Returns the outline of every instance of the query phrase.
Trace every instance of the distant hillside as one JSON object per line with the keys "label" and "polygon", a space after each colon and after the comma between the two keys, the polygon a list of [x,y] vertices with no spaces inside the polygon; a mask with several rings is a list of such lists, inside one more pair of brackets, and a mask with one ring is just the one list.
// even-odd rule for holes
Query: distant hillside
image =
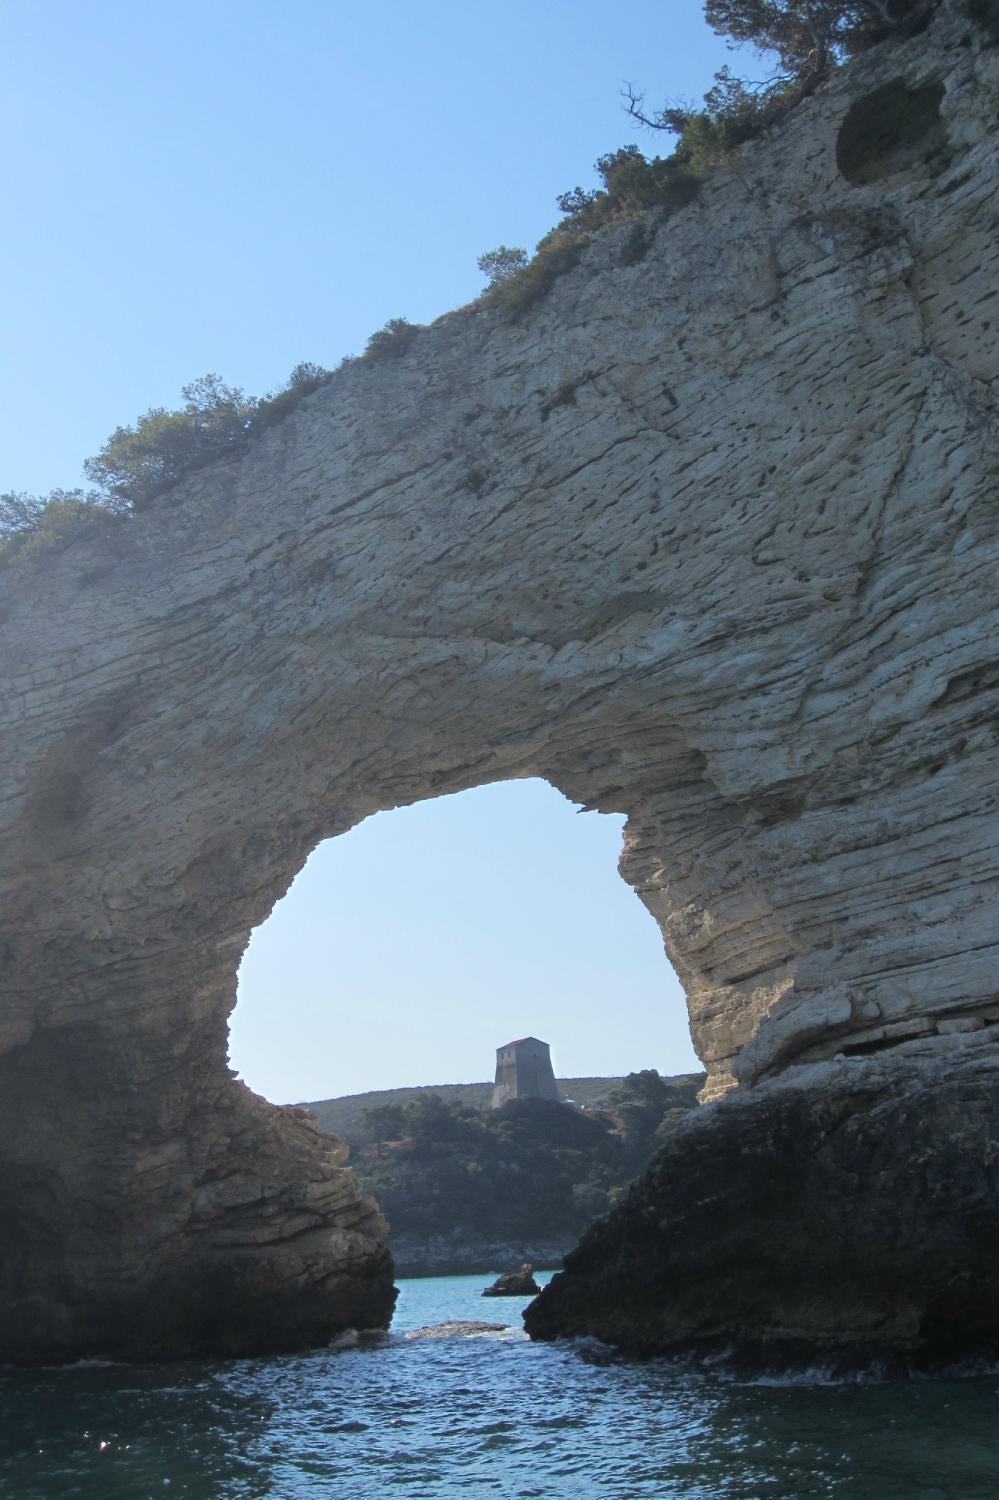
{"label": "distant hillside", "polygon": [[[588,1107],[585,1111],[545,1100],[513,1100],[496,1111],[489,1108],[492,1084],[482,1083],[376,1091],[310,1105],[323,1128],[334,1131],[352,1146],[352,1162],[360,1187],[377,1198],[391,1225],[391,1247],[401,1276],[501,1270],[528,1260],[540,1267],[555,1267],[593,1217],[606,1213],[687,1111],[694,1107],[704,1074],[662,1078],[654,1069],[624,1077],[559,1080],[564,1096]],[[374,1113],[377,1137],[361,1114]]]}
{"label": "distant hillside", "polygon": [[[406,1105],[427,1094],[438,1094],[448,1103],[484,1110],[490,1107],[493,1085],[490,1081],[463,1084],[444,1084],[371,1091],[365,1093],[306,1103],[305,1107],[313,1111],[321,1128],[340,1137],[354,1147],[372,1143],[374,1138],[363,1119],[364,1110],[387,1105]],[[622,1081],[620,1077],[559,1078],[558,1083],[562,1097],[582,1106],[592,1106],[600,1102]]]}

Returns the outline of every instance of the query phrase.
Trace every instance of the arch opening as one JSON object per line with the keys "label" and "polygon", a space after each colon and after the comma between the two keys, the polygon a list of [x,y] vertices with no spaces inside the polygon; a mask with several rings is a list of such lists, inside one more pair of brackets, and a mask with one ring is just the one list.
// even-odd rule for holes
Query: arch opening
{"label": "arch opening", "polygon": [[532,1033],[550,1039],[562,1076],[614,1076],[652,1066],[667,1074],[700,1070],[689,1036],[685,996],[666,955],[656,924],[616,871],[625,816],[585,814],[539,777],[489,785],[374,815],[315,849],[289,891],[253,934],[241,965],[237,1005],[230,1020],[230,1061],[254,1090],[280,1104],[390,1088],[490,1079],[496,1047],[511,1037]]}
{"label": "arch opening", "polygon": [[398,1275],[485,1273],[524,1263],[555,1270],[593,1220],[610,1211],[627,1184],[639,1175],[666,1131],[695,1104],[704,1076],[689,1037],[685,995],[665,956],[657,923],[617,872],[625,816],[586,814],[541,778],[491,784],[370,816],[348,832],[321,844],[246,949],[230,1031],[230,1057],[250,1085],[276,1100],[304,1100],[322,1129],[346,1144],[358,1190],[376,1200],[390,1227],[388,1243]]}

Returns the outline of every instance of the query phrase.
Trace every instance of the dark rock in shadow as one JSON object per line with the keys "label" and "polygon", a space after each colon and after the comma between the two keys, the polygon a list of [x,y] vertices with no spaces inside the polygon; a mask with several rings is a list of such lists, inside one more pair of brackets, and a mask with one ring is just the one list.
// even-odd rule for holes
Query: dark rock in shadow
{"label": "dark rock in shadow", "polygon": [[778,1084],[738,1093],[685,1118],[617,1209],[591,1227],[554,1279],[525,1311],[525,1327],[533,1339],[591,1336],[636,1355],[691,1354],[758,1367],[827,1365],[840,1370],[878,1365],[890,1374],[943,1365],[960,1358],[999,1355],[999,1280],[994,1271],[999,1236],[999,1063],[988,1050],[971,1050],[946,1065],[858,1057],[797,1069]]}
{"label": "dark rock in shadow", "polygon": [[533,1275],[533,1267],[529,1264],[524,1264],[515,1269],[500,1275],[493,1284],[482,1292],[482,1296],[536,1296],[541,1290]]}

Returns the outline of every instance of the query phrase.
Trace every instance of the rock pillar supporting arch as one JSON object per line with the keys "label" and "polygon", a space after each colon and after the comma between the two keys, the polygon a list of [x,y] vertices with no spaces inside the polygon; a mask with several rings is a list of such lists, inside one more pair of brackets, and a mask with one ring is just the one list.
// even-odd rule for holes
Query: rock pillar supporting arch
{"label": "rock pillar supporting arch", "polygon": [[[452,316],[419,336],[398,359],[348,368],[235,460],[195,473],[135,521],[0,578],[3,863],[0,944],[0,1358],[286,1348],[389,1315],[391,1270],[376,1206],[358,1197],[333,1145],[293,1112],[271,1110],[227,1076],[224,1037],[242,946],[317,843],[375,810],[501,778],[543,774],[574,800],[629,815],[623,871],[656,917],[690,1000],[692,1031],[718,1097],[735,1077],[748,1097],[841,1053],[860,1062],[876,1049],[934,1067],[991,1054],[996,1009],[995,559],[994,133],[997,56],[946,9],[938,26],[884,58],[877,51],[797,112],[779,138],[750,148],[674,218],[655,223],[644,260],[613,230],[520,322],[486,309]],[[837,167],[837,130],[856,99],[898,77],[941,98],[933,153],[879,180],[849,181]]]}

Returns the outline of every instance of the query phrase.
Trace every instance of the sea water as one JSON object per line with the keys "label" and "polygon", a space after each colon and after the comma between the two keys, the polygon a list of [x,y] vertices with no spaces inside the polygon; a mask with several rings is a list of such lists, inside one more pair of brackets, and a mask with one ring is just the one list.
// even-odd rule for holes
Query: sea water
{"label": "sea water", "polygon": [[[667,1362],[636,1363],[587,1344],[531,1345],[519,1329],[524,1299],[481,1299],[487,1276],[405,1280],[392,1333],[383,1344],[282,1358],[140,1366],[90,1364],[37,1371],[0,1370],[0,1495],[11,1500],[224,1500],[329,1496],[333,1500],[443,1500],[503,1497],[519,1500],[757,1497],[847,1496],[875,1500],[995,1500],[999,1495],[999,1376],[900,1383],[829,1383],[818,1373],[791,1381],[741,1381]],[[509,1325],[501,1332],[433,1339],[405,1337],[423,1325],[472,1319]]]}

